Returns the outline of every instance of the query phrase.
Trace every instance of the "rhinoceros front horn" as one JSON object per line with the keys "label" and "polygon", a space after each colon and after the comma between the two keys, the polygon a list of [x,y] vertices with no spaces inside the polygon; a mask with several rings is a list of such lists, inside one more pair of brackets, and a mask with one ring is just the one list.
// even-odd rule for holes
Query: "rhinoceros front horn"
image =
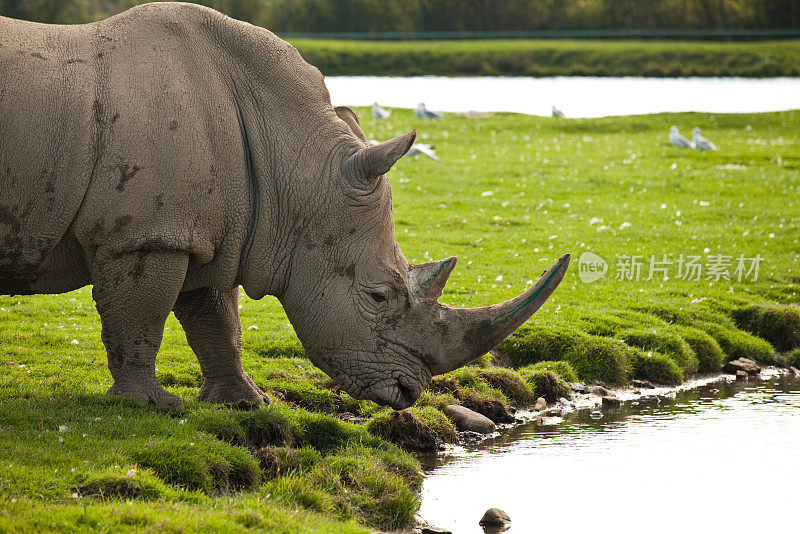
{"label": "rhinoceros front horn", "polygon": [[[444,325],[444,338],[440,347],[432,351],[430,365],[432,374],[441,374],[462,366],[486,353],[510,335],[539,309],[561,282],[569,264],[570,254],[565,254],[539,278],[535,284],[519,296],[499,304],[476,308],[456,308],[437,303],[433,304],[437,322]],[[450,264],[441,264],[455,258],[451,258],[438,263],[441,268],[433,283],[440,280],[441,273],[447,270]],[[438,291],[441,295],[441,289],[431,288],[431,291]]]}
{"label": "rhinoceros front horn", "polygon": [[357,151],[343,162],[344,173],[353,183],[356,187],[369,188],[381,176],[387,173],[394,164],[404,155],[408,152],[416,137],[416,128],[410,132],[373,146],[365,147]]}

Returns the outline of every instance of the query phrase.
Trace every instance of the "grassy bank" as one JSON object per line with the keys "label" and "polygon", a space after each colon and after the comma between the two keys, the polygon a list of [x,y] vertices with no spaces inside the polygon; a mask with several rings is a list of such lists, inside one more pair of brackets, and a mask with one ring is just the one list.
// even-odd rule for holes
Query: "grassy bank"
{"label": "grassy bank", "polygon": [[[768,364],[800,362],[800,208],[799,112],[747,115],[676,114],[572,121],[500,113],[484,120],[447,116],[444,121],[421,122],[407,110],[395,110],[390,120],[379,122],[361,108],[363,128],[369,138],[384,139],[417,126],[423,141],[435,144],[442,162],[404,157],[392,171],[397,239],[412,262],[455,255],[460,259],[442,300],[458,307],[484,305],[514,296],[564,252],[573,253],[573,264],[553,298],[498,351],[514,368],[497,367],[485,356],[477,364],[435,379],[420,401],[403,416],[339,392],[306,358],[277,301],[241,299],[245,369],[272,396],[272,407],[254,412],[241,412],[193,401],[203,379],[175,318],[169,319],[157,365],[160,380],[187,403],[185,414],[175,417],[102,394],[111,384],[89,287],[60,296],[0,297],[0,531],[183,531],[358,532],[413,523],[421,474],[413,457],[380,437],[398,440],[398,424],[446,442],[456,440],[456,431],[440,408],[457,402],[503,422],[513,406],[526,406],[536,397],[570,394],[564,383],[578,379],[619,385],[635,377],[675,384],[697,373],[718,371],[723,361],[744,355]],[[702,153],[677,149],[666,143],[667,131],[673,123],[685,130],[697,125],[720,146],[720,152]],[[579,256],[589,250],[609,263],[605,277],[588,284],[579,278]],[[699,281],[682,279],[677,271],[680,257],[698,256],[703,268]],[[737,256],[764,258],[756,281],[750,272],[739,281],[734,271]],[[716,280],[708,267],[716,256],[731,256],[727,277]],[[640,277],[619,277],[628,255],[642,262]],[[651,256],[665,269],[648,280]]]}
{"label": "grassy bank", "polygon": [[473,41],[417,41],[395,42],[319,40],[298,39],[292,41],[307,61],[318,67],[327,75],[383,75],[406,76],[420,75],[519,76],[637,76],[671,77],[682,76],[734,76],[757,77],[800,76],[800,40],[746,43],[634,41],[523,40]]}

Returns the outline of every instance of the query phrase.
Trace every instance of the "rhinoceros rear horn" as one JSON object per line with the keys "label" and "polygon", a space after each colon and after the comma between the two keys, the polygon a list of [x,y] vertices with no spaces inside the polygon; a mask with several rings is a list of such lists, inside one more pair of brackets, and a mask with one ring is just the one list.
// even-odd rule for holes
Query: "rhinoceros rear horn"
{"label": "rhinoceros rear horn", "polygon": [[378,178],[388,172],[400,157],[407,153],[416,138],[416,129],[410,132],[373,146],[362,148],[344,161],[343,168],[347,176],[357,185],[366,186],[373,183]]}
{"label": "rhinoceros rear horn", "polygon": [[421,300],[430,301],[436,301],[442,294],[445,285],[456,264],[457,259],[453,256],[448,258],[428,263],[410,265],[409,270],[409,281],[411,288],[413,297]]}

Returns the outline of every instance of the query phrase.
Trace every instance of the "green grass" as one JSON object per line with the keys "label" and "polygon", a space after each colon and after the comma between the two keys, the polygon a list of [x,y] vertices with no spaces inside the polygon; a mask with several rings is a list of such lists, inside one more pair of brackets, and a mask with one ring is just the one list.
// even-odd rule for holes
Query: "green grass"
{"label": "green grass", "polygon": [[291,41],[305,59],[319,68],[327,75],[458,75],[567,76],[571,75],[596,76],[736,76],[759,77],[800,75],[800,40],[740,43],[663,41],[519,40],[435,41],[355,41],[296,39]]}
{"label": "green grass", "polygon": [[[411,262],[457,255],[459,262],[441,300],[455,306],[484,306],[516,295],[566,251],[573,254],[573,264],[549,302],[499,349],[518,369],[492,368],[487,359],[436,379],[410,413],[443,441],[454,441],[454,429],[440,411],[446,404],[463,403],[497,417],[547,391],[566,395],[563,383],[576,380],[623,384],[635,377],[673,385],[697,373],[718,371],[723,361],[746,355],[764,363],[800,362],[795,328],[799,298],[800,111],[751,115],[670,114],[570,121],[499,113],[483,120],[448,116],[444,121],[421,122],[407,110],[395,110],[389,121],[378,122],[361,108],[363,130],[369,138],[384,139],[418,127],[421,139],[436,146],[442,161],[404,158],[391,170],[397,239]],[[203,378],[176,319],[169,318],[156,368],[166,387],[186,401],[185,415],[172,417],[135,403],[103,395],[111,382],[89,287],[65,295],[0,298],[0,531],[185,531],[358,532],[413,524],[422,473],[413,457],[379,437],[389,411],[336,390],[308,360],[276,299],[241,299],[245,370],[271,394],[273,407],[246,413],[194,401]],[[671,271],[669,279],[616,280],[616,255],[657,255],[762,255],[759,280],[681,280]],[[672,123],[685,130],[698,125],[721,149],[703,154],[670,147],[665,136]],[[587,285],[578,278],[578,259],[583,251],[593,251],[611,263],[606,278]],[[346,411],[355,423],[337,417]]]}

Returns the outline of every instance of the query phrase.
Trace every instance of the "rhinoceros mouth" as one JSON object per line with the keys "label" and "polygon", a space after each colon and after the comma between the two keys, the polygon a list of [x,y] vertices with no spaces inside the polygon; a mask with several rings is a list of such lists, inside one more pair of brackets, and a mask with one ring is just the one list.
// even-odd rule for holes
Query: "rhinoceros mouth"
{"label": "rhinoceros mouth", "polygon": [[369,400],[396,410],[401,410],[413,405],[420,396],[430,380],[432,375],[428,365],[415,356],[394,359],[395,365],[391,360],[378,363],[373,355],[359,354],[360,358],[349,358],[353,370],[345,370],[336,365],[324,365],[319,366],[339,387],[355,398],[361,400]]}

